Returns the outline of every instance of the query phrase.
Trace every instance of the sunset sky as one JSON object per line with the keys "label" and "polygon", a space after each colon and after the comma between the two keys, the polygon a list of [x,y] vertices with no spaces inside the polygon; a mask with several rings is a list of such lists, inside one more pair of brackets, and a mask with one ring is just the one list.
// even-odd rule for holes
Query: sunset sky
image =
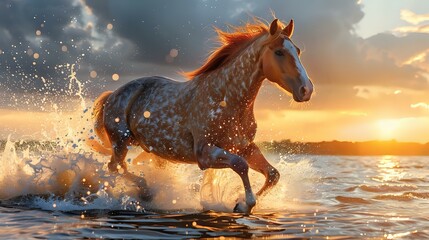
{"label": "sunset sky", "polygon": [[270,140],[291,139],[297,141],[345,140],[350,141],[383,140],[395,139],[399,141],[429,142],[429,5],[425,0],[327,1],[312,0],[264,1],[233,0],[205,1],[97,1],[93,0],[21,1],[0,1],[0,138],[5,139],[10,133],[14,139],[29,138],[41,138],[52,129],[48,124],[56,107],[62,111],[64,116],[72,115],[79,108],[78,82],[69,79],[71,65],[75,64],[77,79],[83,83],[83,95],[90,102],[100,93],[106,90],[112,90],[129,81],[142,76],[162,75],[185,81],[178,71],[195,69],[205,60],[207,53],[215,47],[213,25],[224,30],[227,24],[237,25],[250,20],[252,15],[268,20],[272,20],[271,10],[281,20],[285,22],[293,18],[295,22],[294,42],[303,50],[302,61],[314,83],[316,91],[310,103],[300,104],[292,102],[291,97],[267,81],[260,91],[255,109],[258,126],[257,140]]}

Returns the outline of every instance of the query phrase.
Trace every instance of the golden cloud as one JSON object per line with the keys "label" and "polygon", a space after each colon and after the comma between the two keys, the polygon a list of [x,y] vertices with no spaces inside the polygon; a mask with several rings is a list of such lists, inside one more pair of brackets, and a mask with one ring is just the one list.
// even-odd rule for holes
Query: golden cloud
{"label": "golden cloud", "polygon": [[420,23],[425,21],[429,21],[429,14],[417,14],[407,9],[402,9],[400,13],[400,18],[405,21],[410,23],[416,25]]}
{"label": "golden cloud", "polygon": [[429,33],[429,23],[428,25],[414,26],[407,26],[399,27],[394,29],[394,32],[402,34],[409,33]]}
{"label": "golden cloud", "polygon": [[429,105],[428,103],[420,102],[419,103],[411,104],[410,107],[413,108],[421,108],[429,110]]}

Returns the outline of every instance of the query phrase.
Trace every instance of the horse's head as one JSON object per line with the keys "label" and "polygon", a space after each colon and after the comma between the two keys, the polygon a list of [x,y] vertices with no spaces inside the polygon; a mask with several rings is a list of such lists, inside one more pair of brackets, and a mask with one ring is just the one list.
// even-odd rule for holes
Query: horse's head
{"label": "horse's head", "polygon": [[294,27],[293,19],[285,28],[280,27],[277,18],[270,25],[269,36],[265,43],[266,43],[266,47],[262,55],[262,67],[264,75],[267,79],[278,84],[282,88],[292,94],[294,101],[301,102],[310,100],[313,89],[313,85],[304,68],[300,60],[300,49],[294,45],[291,39],[293,33]]}

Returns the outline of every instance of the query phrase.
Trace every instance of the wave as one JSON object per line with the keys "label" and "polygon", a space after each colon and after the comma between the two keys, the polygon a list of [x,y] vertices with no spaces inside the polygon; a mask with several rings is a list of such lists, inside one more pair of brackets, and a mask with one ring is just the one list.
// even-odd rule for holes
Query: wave
{"label": "wave", "polygon": [[423,200],[429,199],[429,192],[406,192],[402,194],[387,194],[375,196],[374,199],[379,200],[386,200],[405,201],[410,201],[418,199],[425,199]]}
{"label": "wave", "polygon": [[370,204],[373,203],[369,200],[363,199],[365,198],[353,197],[338,196],[334,198],[341,203],[354,204]]}
{"label": "wave", "polygon": [[398,180],[401,182],[412,183],[427,183],[428,181],[423,178],[403,178]]}
{"label": "wave", "polygon": [[412,185],[397,185],[384,184],[380,185],[361,185],[354,187],[352,187],[345,190],[349,192],[359,189],[366,192],[380,193],[385,192],[399,192],[416,190],[418,186]]}

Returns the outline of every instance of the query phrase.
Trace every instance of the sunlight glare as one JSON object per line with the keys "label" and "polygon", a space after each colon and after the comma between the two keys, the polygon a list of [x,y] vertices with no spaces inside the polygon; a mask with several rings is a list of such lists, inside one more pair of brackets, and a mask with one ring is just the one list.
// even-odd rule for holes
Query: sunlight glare
{"label": "sunlight glare", "polygon": [[374,180],[383,182],[387,182],[394,181],[400,179],[404,177],[405,173],[401,170],[399,160],[395,157],[386,155],[380,158],[378,163],[377,166],[378,168],[379,176],[378,176],[372,179]]}
{"label": "sunlight glare", "polygon": [[395,137],[395,132],[398,128],[400,124],[399,120],[393,119],[382,119],[377,122],[379,133],[381,139],[391,139]]}

